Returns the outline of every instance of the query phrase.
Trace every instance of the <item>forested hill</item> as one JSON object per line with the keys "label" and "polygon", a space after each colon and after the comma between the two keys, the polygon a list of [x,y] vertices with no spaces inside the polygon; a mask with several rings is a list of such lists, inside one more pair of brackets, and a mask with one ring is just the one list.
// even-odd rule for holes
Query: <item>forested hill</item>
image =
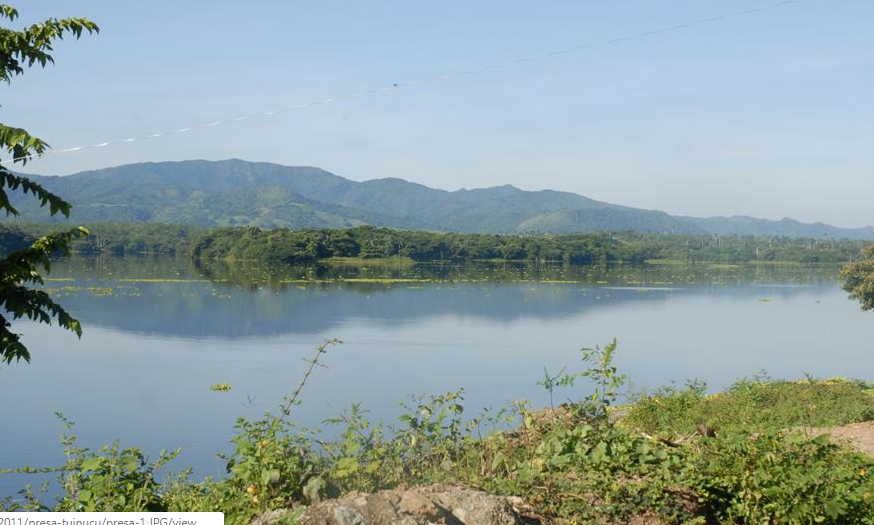
{"label": "forested hill", "polygon": [[[851,229],[819,224],[807,224],[788,219],[773,221],[743,217],[696,218],[671,216],[665,212],[626,207],[597,201],[573,193],[554,191],[524,191],[511,186],[451,191],[438,190],[396,178],[376,179],[362,182],[352,181],[315,167],[293,167],[236,160],[214,161],[193,160],[189,161],[132,164],[58,177],[34,176],[39,182],[73,202],[73,222],[155,222],[209,226],[247,226],[305,228],[341,228],[366,224],[411,229],[485,233],[580,233],[606,230],[686,234],[759,235],[822,238],[874,239],[874,227]],[[17,201],[24,221],[44,221],[46,216],[25,198]]]}

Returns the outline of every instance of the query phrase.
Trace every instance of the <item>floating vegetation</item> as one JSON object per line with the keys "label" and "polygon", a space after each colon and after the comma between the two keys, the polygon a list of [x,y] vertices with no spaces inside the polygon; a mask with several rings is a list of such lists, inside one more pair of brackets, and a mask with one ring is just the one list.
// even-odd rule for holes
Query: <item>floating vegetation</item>
{"label": "floating vegetation", "polygon": [[142,291],[137,287],[123,286],[86,286],[67,285],[63,286],[46,286],[45,292],[54,297],[61,297],[82,294],[86,294],[99,297],[120,296],[129,296],[136,297],[142,295]]}
{"label": "floating vegetation", "polygon": [[108,287],[101,287],[93,286],[89,287],[77,286],[64,286],[60,287],[53,287],[46,290],[50,295],[58,296],[79,293],[88,293],[97,296],[109,296],[114,295],[115,289]]}
{"label": "floating vegetation", "polygon": [[118,278],[118,282],[137,283],[187,283],[210,282],[210,279],[181,278]]}
{"label": "floating vegetation", "polygon": [[741,269],[742,265],[737,264],[719,263],[710,263],[706,265],[711,269],[716,270],[734,270]]}
{"label": "floating vegetation", "polygon": [[227,392],[231,391],[232,388],[230,384],[226,383],[216,383],[210,386],[210,390],[216,392]]}
{"label": "floating vegetation", "polygon": [[364,267],[371,266],[411,266],[417,264],[414,260],[408,257],[395,257],[375,258],[353,257],[334,257],[322,260],[325,264],[334,265],[339,265],[360,266]]}

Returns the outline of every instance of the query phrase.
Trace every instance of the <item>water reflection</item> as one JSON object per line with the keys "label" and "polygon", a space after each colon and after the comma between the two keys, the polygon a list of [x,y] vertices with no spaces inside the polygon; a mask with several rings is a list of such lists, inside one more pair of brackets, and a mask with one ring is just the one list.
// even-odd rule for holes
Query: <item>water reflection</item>
{"label": "water reflection", "polygon": [[[414,266],[385,264],[278,269],[220,265],[200,269],[181,259],[72,259],[55,266],[48,289],[83,322],[84,334],[81,340],[58,328],[16,322],[33,354],[33,363],[0,368],[5,394],[2,416],[15,424],[0,433],[0,466],[53,465],[62,460],[54,411],[61,410],[75,420],[84,446],[98,446],[116,439],[155,454],[161,449],[183,448],[176,468],[193,467],[198,474],[222,475],[222,464],[214,454],[227,450],[237,416],[256,416],[271,408],[295,385],[315,344],[329,337],[342,337],[346,343],[331,353],[305,392],[295,420],[313,427],[357,401],[379,419],[390,422],[399,414],[398,402],[407,394],[440,392],[465,387],[468,412],[521,399],[546,404],[546,395],[536,384],[544,368],[575,367],[578,348],[619,338],[618,365],[640,388],[700,377],[716,389],[764,368],[777,377],[799,377],[804,373],[874,378],[870,344],[874,337],[874,315],[862,312],[837,285],[835,267],[777,267],[675,266],[596,268],[495,264]],[[0,476],[0,496],[13,494],[27,480]],[[232,384],[230,393],[213,393],[208,386],[219,382]]]}
{"label": "water reflection", "polygon": [[835,267],[787,267],[775,266],[741,267],[711,266],[585,267],[512,264],[335,266],[295,267],[284,269],[221,265],[208,269],[188,265],[185,261],[161,259],[75,259],[58,266],[47,288],[88,326],[109,327],[130,332],[162,336],[230,338],[323,333],[341,325],[349,318],[365,318],[374,323],[400,324],[448,314],[473,319],[507,322],[523,319],[558,319],[620,307],[624,304],[664,302],[670,296],[703,294],[718,288],[723,295],[753,298],[763,294],[755,285],[780,286],[768,294],[783,297],[804,293],[805,287],[834,286]]}

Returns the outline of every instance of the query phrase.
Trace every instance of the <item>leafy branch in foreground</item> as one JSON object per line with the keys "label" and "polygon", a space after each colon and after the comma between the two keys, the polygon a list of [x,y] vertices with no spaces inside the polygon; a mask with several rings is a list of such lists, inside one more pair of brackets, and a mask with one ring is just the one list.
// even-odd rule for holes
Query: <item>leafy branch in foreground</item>
{"label": "leafy branch in foreground", "polygon": [[52,318],[56,318],[59,325],[81,336],[82,331],[80,323],[50,297],[45,291],[28,288],[28,284],[42,284],[43,280],[38,270],[39,265],[48,273],[51,265],[50,257],[56,253],[66,253],[71,240],[89,233],[85,228],[76,228],[66,232],[52,234],[37,240],[31,247],[15,252],[0,262],[0,307],[6,310],[7,316],[0,314],[0,360],[9,363],[20,358],[29,362],[30,354],[20,339],[20,335],[11,331],[11,321],[6,317],[11,313],[12,319],[27,318],[31,320],[49,324]]}
{"label": "leafy branch in foreground", "polygon": [[[89,234],[85,228],[76,228],[66,232],[54,233],[40,238],[31,247],[13,253],[0,262],[0,306],[8,312],[6,316],[0,315],[0,360],[7,363],[17,360],[29,361],[30,354],[19,335],[11,331],[10,313],[12,319],[27,318],[34,321],[50,324],[54,317],[61,326],[81,336],[81,325],[43,291],[30,288],[26,285],[42,284],[39,267],[48,272],[50,268],[50,256],[68,251],[71,240]],[[21,30],[0,27],[0,81],[10,82],[12,77],[23,74],[25,69],[37,65],[44,67],[54,61],[52,56],[53,42],[70,33],[78,39],[84,32],[95,33],[100,29],[92,22],[83,18],[52,19],[33,24]],[[0,165],[0,211],[5,211],[7,215],[18,215],[18,211],[13,205],[8,191],[17,191],[34,196],[42,207],[48,206],[50,215],[61,214],[69,216],[71,206],[68,202],[26,177],[12,173],[5,165]],[[44,153],[48,147],[45,142],[21,128],[0,124],[0,150],[5,150],[12,158],[12,163],[24,164],[29,160]],[[17,9],[0,3],[0,19],[15,20],[18,16]]]}

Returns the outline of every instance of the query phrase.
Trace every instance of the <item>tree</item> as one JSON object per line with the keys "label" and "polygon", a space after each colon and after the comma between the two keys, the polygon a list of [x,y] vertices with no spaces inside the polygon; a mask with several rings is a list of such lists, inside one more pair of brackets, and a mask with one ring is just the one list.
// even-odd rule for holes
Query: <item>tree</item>
{"label": "tree", "polygon": [[[49,324],[56,318],[59,325],[81,336],[81,325],[45,292],[31,287],[44,283],[39,269],[49,272],[52,255],[68,252],[70,240],[88,234],[87,230],[80,227],[68,231],[51,234],[37,240],[29,247],[11,254],[0,262],[0,304],[6,315],[0,314],[0,360],[10,363],[22,359],[29,362],[30,354],[20,339],[20,334],[12,333],[10,319],[26,318]],[[51,19],[31,25],[21,30],[16,30],[0,27],[0,80],[10,84],[13,77],[23,74],[25,69],[38,65],[42,67],[54,63],[52,55],[53,43],[68,34],[79,38],[84,33],[95,33],[99,31],[96,24],[84,18]],[[42,155],[49,146],[42,140],[22,129],[0,123],[0,149],[8,153],[10,160],[0,163],[0,211],[5,211],[7,216],[19,214],[10,199],[9,191],[18,191],[36,198],[42,207],[48,206],[50,215],[60,213],[69,217],[70,204],[33,181],[9,170],[7,165],[17,164],[24,165],[29,160]],[[14,21],[18,16],[17,9],[0,3],[0,20]]]}
{"label": "tree", "polygon": [[844,289],[850,293],[850,297],[860,301],[863,310],[869,310],[874,309],[874,246],[868,246],[863,250],[861,259],[857,261],[850,263],[842,269],[841,276],[844,281]]}

